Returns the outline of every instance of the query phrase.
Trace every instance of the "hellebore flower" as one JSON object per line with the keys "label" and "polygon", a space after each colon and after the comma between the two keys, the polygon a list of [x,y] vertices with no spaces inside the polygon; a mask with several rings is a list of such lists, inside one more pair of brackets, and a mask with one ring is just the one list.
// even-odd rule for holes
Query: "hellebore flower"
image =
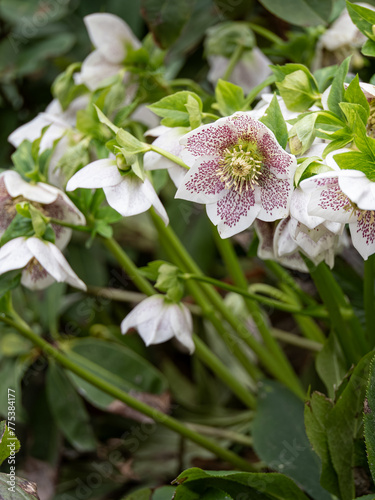
{"label": "hellebore flower", "polygon": [[53,244],[35,237],[17,237],[3,245],[0,249],[0,275],[9,271],[23,268],[21,282],[26,287],[33,290],[38,290],[46,288],[55,281],[60,282],[65,282],[74,287],[79,289],[86,290],[86,286],[78,277],[71,268],[60,250]]}
{"label": "hellebore flower", "polygon": [[296,167],[296,159],[281,148],[272,132],[259,121],[253,118],[250,113],[240,112],[231,116],[220,119],[213,123],[199,127],[185,135],[180,142],[186,148],[180,153],[185,162],[191,166],[177,192],[175,197],[205,204],[208,216],[217,227],[222,238],[229,237],[246,229],[258,218],[264,221],[272,221],[286,217],[289,212],[289,205],[293,187],[293,177]]}
{"label": "hellebore flower", "polygon": [[356,170],[340,170],[320,174],[305,180],[301,182],[300,187],[309,197],[307,208],[308,214],[330,221],[343,224],[348,222],[353,245],[365,260],[375,252],[375,183],[369,180],[363,172]]}
{"label": "hellebore flower", "polygon": [[130,312],[121,323],[121,330],[124,335],[130,328],[135,328],[142,338],[147,346],[162,343],[174,337],[189,350],[190,354],[194,352],[195,347],[192,339],[193,327],[191,313],[183,303],[178,304],[170,302],[162,295],[154,295],[145,299]]}
{"label": "hellebore flower", "polygon": [[[62,191],[51,185],[39,182],[34,184],[25,181],[16,171],[9,170],[0,174],[0,236],[2,235],[16,214],[16,205],[23,201],[29,201],[46,216],[76,225],[85,225],[86,221],[84,216],[71,201]],[[55,224],[52,224],[56,237],[56,246],[62,250],[66,247],[71,237],[72,229]]]}
{"label": "hellebore flower", "polygon": [[130,216],[142,213],[146,211],[152,206],[167,225],[169,221],[168,216],[151,183],[147,178],[143,181],[130,170],[125,172],[119,169],[115,159],[102,159],[93,162],[83,168],[71,177],[66,186],[66,191],[72,191],[78,188],[87,188],[92,189],[99,188],[103,188],[108,204],[123,216]]}
{"label": "hellebore flower", "polygon": [[93,51],[83,62],[80,72],[77,77],[77,83],[83,83],[92,91],[98,89],[104,80],[119,73],[123,66],[123,62],[126,57],[128,46],[137,49],[141,47],[141,43],[135,36],[127,24],[120,18],[112,14],[106,13],[94,13],[85,17],[84,20],[90,39],[96,50]]}
{"label": "hellebore flower", "polygon": [[[148,131],[147,135],[157,137],[153,143],[155,146],[159,147],[176,156],[180,157],[183,146],[179,145],[179,140],[186,134],[187,129],[183,127],[178,127],[172,128],[161,125]],[[176,187],[178,188],[186,174],[187,170],[172,161],[153,151],[145,152],[144,159],[144,167],[146,171],[160,169],[167,169],[169,175]]]}

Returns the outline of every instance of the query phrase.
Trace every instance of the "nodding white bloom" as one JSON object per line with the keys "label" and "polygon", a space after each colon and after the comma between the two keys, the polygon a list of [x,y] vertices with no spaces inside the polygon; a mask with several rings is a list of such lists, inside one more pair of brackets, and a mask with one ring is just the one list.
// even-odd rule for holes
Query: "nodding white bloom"
{"label": "nodding white bloom", "polygon": [[124,335],[130,328],[135,328],[144,341],[147,346],[162,343],[174,337],[192,353],[194,352],[195,346],[192,338],[193,328],[191,313],[183,303],[178,304],[170,302],[162,295],[154,295],[145,299],[130,312],[121,323],[121,330]]}
{"label": "nodding white bloom", "polygon": [[[16,205],[23,201],[28,201],[41,211],[46,216],[76,225],[85,225],[86,221],[84,216],[64,193],[55,187],[41,182],[35,183],[26,182],[16,171],[10,170],[0,173],[0,237],[16,215]],[[65,248],[70,240],[72,232],[70,228],[61,226],[56,224],[52,224],[56,237],[56,244],[61,250]]]}
{"label": "nodding white bloom", "polygon": [[21,282],[26,287],[33,290],[38,290],[46,288],[54,282],[65,282],[74,287],[79,289],[86,290],[86,286],[78,277],[71,268],[60,250],[53,244],[35,237],[18,237],[4,244],[0,249],[0,275],[9,271],[23,268]]}
{"label": "nodding white bloom", "polygon": [[[251,51],[245,53],[241,58],[234,68],[229,78],[229,81],[243,88],[246,94],[249,92],[255,87],[266,79],[272,72],[269,66],[273,63],[263,54],[263,53],[258,47],[254,47]],[[206,78],[215,86],[217,82],[221,77],[222,78],[229,64],[229,58],[219,55],[211,55],[207,57],[210,69]]]}
{"label": "nodding white bloom", "polygon": [[375,182],[370,181],[363,172],[356,170],[340,170],[320,174],[305,180],[301,182],[300,187],[309,197],[307,207],[308,214],[316,217],[320,217],[328,221],[344,224],[348,223],[353,245],[365,260],[375,252]]}
{"label": "nodding white bloom", "polygon": [[175,197],[206,204],[207,215],[217,227],[222,238],[229,237],[248,228],[256,218],[265,221],[272,221],[286,217],[289,212],[289,205],[293,187],[293,178],[296,167],[296,159],[281,148],[271,130],[253,117],[250,112],[240,112],[228,117],[222,118],[211,124],[202,126],[190,132],[181,139],[180,143],[186,148],[180,153],[185,162],[191,166],[177,192]]}
{"label": "nodding white bloom", "polygon": [[130,216],[142,213],[146,211],[152,206],[167,225],[169,221],[168,216],[151,183],[147,178],[143,181],[130,170],[125,172],[119,169],[115,159],[101,159],[93,162],[83,168],[71,177],[66,186],[66,191],[72,191],[78,188],[88,188],[90,189],[103,188],[108,204],[123,216]]}
{"label": "nodding white bloom", "polygon": [[[179,127],[171,128],[162,125],[148,131],[146,135],[157,137],[153,143],[155,146],[159,147],[176,156],[180,157],[183,146],[179,144],[179,140],[187,133],[188,129],[184,127]],[[176,187],[178,188],[186,174],[187,170],[161,155],[153,151],[145,152],[144,159],[144,167],[146,171],[149,170],[166,169]]]}
{"label": "nodding white bloom", "polygon": [[129,46],[135,49],[141,48],[141,43],[135,36],[127,24],[120,18],[112,14],[106,13],[96,13],[85,16],[84,20],[90,39],[95,49],[83,62],[80,73],[77,76],[77,83],[83,83],[92,91],[98,89],[105,79],[116,75],[123,67],[123,63]]}

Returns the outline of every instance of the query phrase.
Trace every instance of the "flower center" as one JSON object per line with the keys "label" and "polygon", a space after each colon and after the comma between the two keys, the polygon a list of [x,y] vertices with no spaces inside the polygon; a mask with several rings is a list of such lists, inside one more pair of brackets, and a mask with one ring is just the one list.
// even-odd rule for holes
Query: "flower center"
{"label": "flower center", "polygon": [[354,202],[350,201],[344,193],[341,193],[341,196],[339,196],[339,200],[341,198],[345,198],[347,203],[343,207],[343,209],[347,212],[351,211],[353,216],[354,213],[358,213],[357,218],[360,222],[363,218],[367,218],[369,213],[369,219],[367,219],[370,224],[373,224],[375,221],[375,211],[373,210],[367,210],[359,209],[357,205]]}
{"label": "flower center", "polygon": [[233,188],[240,193],[241,193],[244,188],[247,192],[249,189],[254,190],[255,186],[258,185],[258,179],[261,174],[262,161],[261,157],[250,144],[244,146],[240,144],[231,148],[226,148],[223,152],[222,158],[219,161],[219,165],[216,171],[216,175],[220,178],[220,181],[224,182],[227,189]]}

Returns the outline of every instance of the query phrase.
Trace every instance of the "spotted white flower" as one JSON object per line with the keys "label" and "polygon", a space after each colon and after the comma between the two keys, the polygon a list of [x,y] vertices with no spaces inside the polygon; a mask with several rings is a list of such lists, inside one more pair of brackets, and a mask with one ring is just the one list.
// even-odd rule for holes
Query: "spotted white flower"
{"label": "spotted white flower", "polygon": [[152,205],[167,225],[169,221],[168,216],[151,183],[147,178],[143,181],[131,171],[125,172],[120,170],[117,166],[116,160],[109,158],[95,161],[84,167],[71,177],[66,186],[66,191],[72,191],[78,188],[86,188],[90,189],[103,188],[108,204],[123,216],[130,216],[146,212]]}
{"label": "spotted white flower", "polygon": [[[153,144],[180,158],[183,147],[178,141],[189,131],[184,127],[178,127],[172,128],[161,125],[148,131],[146,135],[156,138]],[[169,175],[177,188],[178,188],[186,174],[187,170],[161,155],[153,151],[148,151],[144,156],[144,167],[146,171],[161,169],[167,169]]]}
{"label": "spotted white flower", "polygon": [[127,24],[120,18],[112,14],[106,13],[96,13],[85,16],[84,20],[90,39],[95,49],[83,62],[80,73],[77,76],[77,83],[84,83],[91,90],[95,90],[99,88],[105,79],[117,75],[122,68],[124,60],[129,46],[135,49],[141,48],[141,43],[135,36]]}
{"label": "spotted white flower", "polygon": [[[272,72],[269,66],[273,63],[263,54],[263,53],[258,47],[254,47],[254,49],[244,54],[240,60],[235,66],[229,79],[229,81],[243,88],[246,94],[249,92],[255,87],[266,79]],[[222,78],[229,64],[229,58],[219,55],[211,55],[207,57],[210,69],[206,78],[215,86],[217,82],[221,77]]]}
{"label": "spotted white flower", "polygon": [[[23,201],[29,201],[46,216],[76,225],[85,225],[86,221],[84,216],[64,193],[60,190],[48,184],[39,182],[35,183],[26,182],[18,173],[12,170],[8,170],[0,174],[0,236],[2,235],[16,215],[16,205]],[[72,232],[70,228],[61,226],[56,224],[52,224],[56,237],[56,244],[61,250],[65,248],[70,240]]]}
{"label": "spotted white flower", "polygon": [[281,148],[272,132],[259,121],[252,117],[251,113],[239,112],[231,116],[220,119],[213,123],[199,127],[183,137],[180,142],[185,147],[181,155],[190,168],[177,192],[176,197],[206,204],[207,213],[212,222],[217,225],[220,235],[224,238],[229,237],[248,228],[256,218],[265,221],[272,221],[286,217],[289,211],[289,205],[293,187],[293,177],[296,167],[296,159]]}
{"label": "spotted white flower", "polygon": [[309,196],[307,211],[309,215],[320,217],[328,221],[344,224],[348,222],[353,245],[365,260],[375,252],[375,183],[369,180],[363,172],[356,170],[340,170],[320,174],[301,182],[300,187]]}
{"label": "spotted white flower", "polygon": [[4,244],[0,249],[0,275],[12,270],[23,269],[22,274],[21,283],[26,287],[33,290],[38,290],[43,289],[55,282],[65,282],[74,287],[79,289],[86,290],[86,286],[78,277],[71,268],[60,250],[53,244],[35,237],[26,238],[24,237],[18,237]]}
{"label": "spotted white flower", "polygon": [[154,295],[145,299],[130,312],[121,323],[121,330],[124,335],[130,329],[135,327],[147,346],[162,343],[174,337],[192,353],[194,352],[194,343],[192,338],[193,328],[191,313],[184,304],[171,303],[163,295]]}

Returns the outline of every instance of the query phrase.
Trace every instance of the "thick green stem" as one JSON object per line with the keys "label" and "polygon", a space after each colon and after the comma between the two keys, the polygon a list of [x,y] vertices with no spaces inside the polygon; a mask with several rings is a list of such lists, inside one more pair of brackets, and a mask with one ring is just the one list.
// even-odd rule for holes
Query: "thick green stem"
{"label": "thick green stem", "polygon": [[0,320],[16,329],[26,338],[41,349],[46,355],[51,357],[62,366],[97,388],[109,395],[121,401],[135,410],[151,418],[156,422],[174,431],[210,451],[220,458],[229,462],[240,469],[248,471],[254,471],[254,467],[249,463],[230,451],[218,446],[215,442],[208,439],[182,424],[177,420],[134,398],[130,395],[85,369],[71,360],[50,344],[35,333],[25,324],[17,319],[13,320],[5,317],[0,317]]}
{"label": "thick green stem", "polygon": [[369,342],[372,349],[375,345],[375,255],[371,255],[364,263],[364,300],[366,323],[366,331]]}
{"label": "thick green stem", "polygon": [[245,49],[243,45],[238,45],[232,55],[230,59],[227,67],[222,78],[224,80],[228,80],[230,77],[235,67],[240,60],[243,54]]}
{"label": "thick green stem", "polygon": [[[288,373],[285,373],[284,367],[275,358],[263,345],[258,342],[245,326],[225,305],[222,299],[215,289],[211,285],[202,284],[200,288],[216,310],[229,324],[237,334],[254,352],[263,365],[279,380],[289,387],[293,391],[302,399],[305,397],[304,392],[299,383],[291,379]],[[170,247],[171,251],[178,256],[180,263],[182,263],[184,272],[190,273],[198,275],[202,275],[201,270],[184,247],[170,226],[165,226],[163,222],[152,208],[150,212],[154,223],[159,233],[161,240]]]}
{"label": "thick green stem", "polygon": [[[299,380],[288,360],[276,340],[272,335],[261,310],[257,303],[252,298],[248,297],[245,301],[248,310],[255,323],[258,330],[261,335],[265,345],[284,369],[286,374],[290,379],[292,385],[300,386]],[[241,267],[230,239],[222,239],[214,227],[214,236],[217,247],[235,284],[242,290],[247,292],[248,283]]]}
{"label": "thick green stem", "polygon": [[[205,364],[221,379],[225,382],[232,391],[247,405],[252,409],[255,407],[256,401],[253,395],[248,392],[231,373],[220,359],[215,356],[195,334],[193,338],[196,348],[196,354],[201,360]],[[149,296],[155,294],[156,292],[152,285],[143,277],[139,270],[116,241],[111,239],[105,239],[104,242],[107,247],[116,258],[125,271],[126,271],[141,292]]]}

